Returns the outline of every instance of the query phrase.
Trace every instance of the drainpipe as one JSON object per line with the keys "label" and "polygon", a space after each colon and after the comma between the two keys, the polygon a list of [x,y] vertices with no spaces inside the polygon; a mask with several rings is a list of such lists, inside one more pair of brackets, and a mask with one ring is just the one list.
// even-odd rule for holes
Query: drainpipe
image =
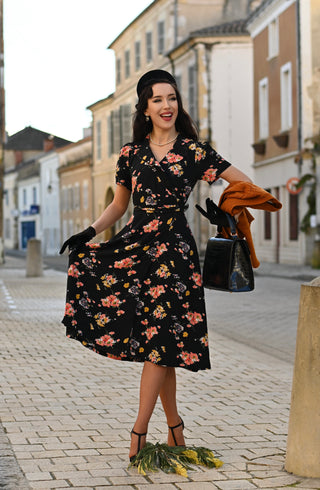
{"label": "drainpipe", "polygon": [[175,48],[178,44],[178,0],[174,0],[174,46]]}
{"label": "drainpipe", "polygon": [[207,90],[208,103],[207,114],[208,136],[208,140],[211,145],[212,142],[212,136],[211,115],[211,105],[212,101],[211,84],[211,60],[210,56],[211,52],[211,45],[207,44],[205,46],[206,63],[207,79],[208,88],[207,86]]}
{"label": "drainpipe", "polygon": [[[298,154],[301,155],[302,147],[303,147],[302,140],[302,99],[301,66],[301,42],[300,19],[300,0],[296,0],[296,26],[297,48],[297,102],[298,122],[297,120],[298,126],[297,130],[298,132]],[[298,163],[298,170],[299,176],[301,175],[302,159],[300,156]]]}

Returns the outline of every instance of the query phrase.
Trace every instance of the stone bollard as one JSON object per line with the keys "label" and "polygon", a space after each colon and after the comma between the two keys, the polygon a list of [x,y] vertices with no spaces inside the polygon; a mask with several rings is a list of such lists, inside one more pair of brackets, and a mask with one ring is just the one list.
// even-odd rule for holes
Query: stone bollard
{"label": "stone bollard", "polygon": [[41,241],[34,238],[28,239],[27,250],[26,276],[27,277],[39,277],[43,276],[43,269],[41,249]]}
{"label": "stone bollard", "polygon": [[289,421],[285,469],[289,472],[299,476],[314,478],[320,478],[320,276],[309,283],[301,286],[295,360],[291,399],[291,407]]}

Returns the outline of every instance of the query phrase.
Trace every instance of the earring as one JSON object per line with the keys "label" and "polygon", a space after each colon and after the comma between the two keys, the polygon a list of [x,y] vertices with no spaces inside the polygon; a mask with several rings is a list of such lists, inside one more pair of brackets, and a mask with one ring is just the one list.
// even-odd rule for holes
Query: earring
{"label": "earring", "polygon": [[149,122],[150,118],[147,114],[145,117],[146,122]]}

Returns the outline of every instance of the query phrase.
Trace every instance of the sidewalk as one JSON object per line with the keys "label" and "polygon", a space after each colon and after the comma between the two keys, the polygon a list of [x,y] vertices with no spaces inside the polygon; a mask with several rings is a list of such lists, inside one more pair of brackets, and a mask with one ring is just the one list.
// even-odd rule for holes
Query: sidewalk
{"label": "sidewalk", "polygon": [[[220,335],[210,327],[212,371],[194,373],[178,370],[178,398],[181,414],[186,426],[185,435],[188,443],[210,447],[224,462],[224,466],[218,470],[195,469],[187,479],[178,475],[167,475],[161,472],[142,476],[134,469],[128,469],[129,434],[135,419],[138,399],[138,381],[141,365],[109,360],[90,352],[74,341],[67,339],[60,321],[63,314],[66,278],[64,273],[46,268],[42,278],[25,278],[25,260],[17,257],[6,257],[6,263],[0,267],[0,314],[1,352],[0,419],[5,433],[0,433],[0,487],[8,489],[53,489],[60,488],[93,489],[106,489],[112,486],[118,489],[191,490],[235,490],[295,488],[320,489],[320,479],[306,479],[285,473],[284,467],[292,375],[292,365],[233,341]],[[257,273],[309,280],[320,275],[320,271],[304,268],[263,264]],[[157,406],[150,424],[148,438],[151,442],[166,440],[167,429],[161,407]]]}

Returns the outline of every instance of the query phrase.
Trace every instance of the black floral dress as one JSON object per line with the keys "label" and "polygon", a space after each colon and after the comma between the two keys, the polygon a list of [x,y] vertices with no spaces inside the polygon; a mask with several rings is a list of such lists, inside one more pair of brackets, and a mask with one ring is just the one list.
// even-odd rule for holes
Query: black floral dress
{"label": "black floral dress", "polygon": [[190,192],[198,180],[204,180],[211,184],[230,164],[214,151],[209,144],[196,142],[179,136],[177,141],[161,162],[157,161],[150,148],[148,138],[143,143],[126,145],[121,150],[116,171],[116,182],[132,191],[134,210],[133,215],[123,229],[108,242],[86,244],[70,254],[69,263],[66,307],[63,322],[66,327],[68,337],[81,341],[83,345],[100,354],[116,359],[130,361],[148,361],[165,366],[181,367],[194,371],[210,368],[205,304],[197,248],[183,211]]}

